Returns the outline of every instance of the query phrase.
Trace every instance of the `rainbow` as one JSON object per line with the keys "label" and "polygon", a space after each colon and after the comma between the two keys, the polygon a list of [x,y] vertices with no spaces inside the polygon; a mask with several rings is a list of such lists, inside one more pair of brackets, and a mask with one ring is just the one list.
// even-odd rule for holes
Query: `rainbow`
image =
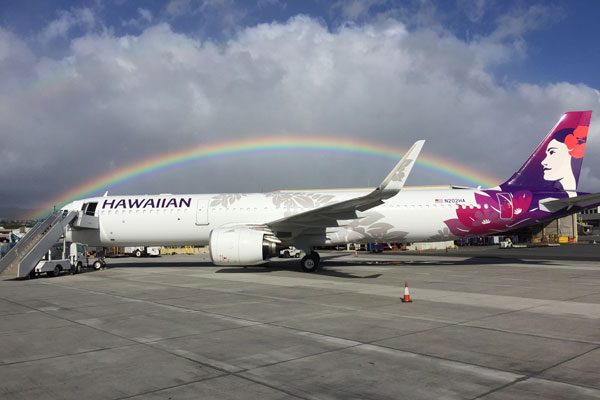
{"label": "rainbow", "polygon": [[[63,205],[74,200],[93,195],[106,190],[110,186],[134,178],[183,164],[190,161],[257,152],[289,150],[309,150],[344,153],[353,153],[398,159],[405,153],[405,149],[391,147],[387,145],[380,145],[358,140],[327,137],[293,136],[267,136],[255,138],[229,141],[199,146],[161,154],[128,165],[91,179],[48,201],[26,218],[31,219],[38,219],[50,213],[54,207],[58,208]],[[476,185],[491,187],[497,185],[500,180],[496,177],[472,170],[441,158],[428,155],[421,155],[416,163],[434,171],[465,180]]]}

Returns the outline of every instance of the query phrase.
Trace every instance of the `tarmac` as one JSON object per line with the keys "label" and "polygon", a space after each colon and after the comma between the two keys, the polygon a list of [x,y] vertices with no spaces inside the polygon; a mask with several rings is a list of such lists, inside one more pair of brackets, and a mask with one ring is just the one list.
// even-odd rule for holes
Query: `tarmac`
{"label": "tarmac", "polygon": [[[243,399],[600,399],[600,246],[583,247],[563,247],[563,253],[582,251],[586,257],[557,260],[554,249],[538,249],[532,256],[509,250],[472,249],[428,254],[405,253],[377,255],[323,252],[323,269],[315,274],[302,273],[294,261],[275,262],[266,267],[216,267],[209,264],[206,256],[167,256],[144,259],[110,259],[106,270],[30,280],[0,282],[0,399]],[[404,280],[408,282],[413,303],[401,303]]]}

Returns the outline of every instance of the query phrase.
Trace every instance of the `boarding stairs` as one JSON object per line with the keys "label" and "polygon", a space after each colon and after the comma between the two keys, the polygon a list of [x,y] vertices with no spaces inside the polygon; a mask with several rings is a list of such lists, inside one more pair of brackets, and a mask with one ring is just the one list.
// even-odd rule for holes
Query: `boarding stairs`
{"label": "boarding stairs", "polygon": [[45,220],[36,224],[4,257],[0,259],[0,279],[10,279],[27,277],[47,251],[58,241],[65,232],[65,228],[75,220],[78,215],[78,211],[57,211],[52,214]]}

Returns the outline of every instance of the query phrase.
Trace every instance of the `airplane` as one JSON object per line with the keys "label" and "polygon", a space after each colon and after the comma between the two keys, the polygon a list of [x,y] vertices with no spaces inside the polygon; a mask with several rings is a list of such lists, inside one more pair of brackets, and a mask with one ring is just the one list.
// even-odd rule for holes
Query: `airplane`
{"label": "airplane", "polygon": [[73,202],[63,207],[63,212],[78,211],[79,216],[66,232],[67,240],[97,246],[208,245],[212,263],[216,265],[259,265],[278,255],[281,249],[293,246],[304,251],[300,264],[304,272],[318,271],[321,256],[313,249],[318,246],[331,246],[349,243],[446,241],[469,236],[495,235],[565,216],[600,204],[600,194],[577,193],[577,188],[592,111],[566,112],[521,167],[503,184],[489,189],[471,188],[436,190],[401,190],[424,144],[424,140],[417,140],[376,189],[325,190],[321,191],[276,191],[265,193],[233,193],[177,195],[107,196],[88,198]]}

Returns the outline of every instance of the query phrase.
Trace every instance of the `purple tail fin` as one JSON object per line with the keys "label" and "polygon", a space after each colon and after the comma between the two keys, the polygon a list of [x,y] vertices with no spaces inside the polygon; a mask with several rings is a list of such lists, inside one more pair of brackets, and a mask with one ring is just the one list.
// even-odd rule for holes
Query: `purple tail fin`
{"label": "purple tail fin", "polygon": [[519,170],[507,181],[501,186],[504,191],[513,188],[525,188],[538,191],[563,191],[575,193],[576,191],[585,150],[586,142],[592,111],[576,111],[565,113],[546,137],[538,146]]}

